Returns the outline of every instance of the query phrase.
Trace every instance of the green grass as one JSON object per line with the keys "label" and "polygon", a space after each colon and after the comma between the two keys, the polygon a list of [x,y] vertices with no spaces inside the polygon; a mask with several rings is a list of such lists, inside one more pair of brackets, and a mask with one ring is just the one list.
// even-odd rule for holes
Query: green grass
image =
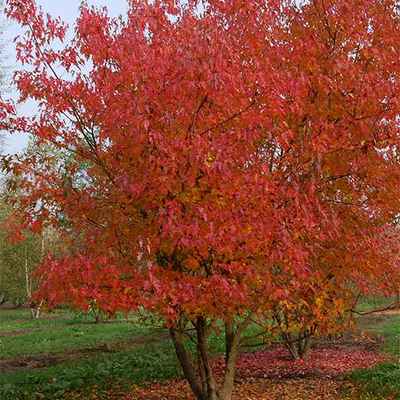
{"label": "green grass", "polygon": [[384,339],[384,343],[383,350],[397,357],[400,357],[400,315],[393,315],[389,316],[385,316],[378,318],[371,318],[371,319],[368,325],[366,325],[366,330],[376,335],[381,335]]}
{"label": "green grass", "polygon": [[400,399],[400,365],[396,363],[386,363],[377,366],[371,369],[356,371],[351,375],[351,379],[360,385],[360,398],[364,400],[375,399]]}
{"label": "green grass", "polygon": [[[133,316],[129,316],[130,322],[120,320],[113,322],[94,324],[92,319],[63,310],[50,314],[45,314],[42,319],[32,321],[28,310],[0,310],[0,369],[2,360],[21,358],[28,356],[45,357],[50,355],[61,357],[61,362],[45,368],[26,369],[0,373],[0,400],[72,400],[84,398],[110,399],[110,389],[113,393],[128,392],[130,387],[146,382],[170,379],[182,375],[173,347],[165,332],[159,329],[152,328]],[[212,353],[217,354],[224,351],[224,344],[220,337],[214,333],[210,339],[210,348]],[[250,336],[257,332],[257,326],[250,326],[245,334]],[[188,347],[194,350],[193,345],[188,341]],[[257,350],[256,346],[246,350]]]}
{"label": "green grass", "polygon": [[96,324],[89,318],[66,311],[59,311],[48,315],[44,315],[42,319],[34,320],[30,318],[29,310],[9,310],[0,312],[0,358],[7,358],[48,353],[57,353],[66,351],[90,348],[101,346],[114,342],[127,341],[136,336],[150,333],[150,328],[139,324],[120,321]]}
{"label": "green grass", "polygon": [[[359,319],[360,325],[362,329],[376,335],[381,335],[384,339],[383,350],[393,356],[393,361],[382,364],[370,369],[357,371],[351,374],[350,378],[360,386],[360,399],[367,400],[400,399],[400,315],[375,315],[373,314]],[[369,307],[365,304],[365,310],[375,308],[376,303],[371,305],[369,301]],[[378,301],[381,305],[386,303],[378,299]]]}
{"label": "green grass", "polygon": [[4,374],[0,374],[0,399],[5,400],[59,399],[82,398],[89,393],[95,390],[96,398],[107,399],[109,390],[118,391],[127,391],[133,383],[138,384],[149,381],[159,381],[178,376],[180,372],[173,349],[169,341],[164,341],[156,344],[147,344],[127,351],[108,354],[100,354],[90,359],[68,362],[52,367],[41,370],[36,370]]}
{"label": "green grass", "polygon": [[44,368],[21,369],[14,371],[0,373],[0,400],[42,400],[74,398],[70,391],[78,392],[77,399],[96,389],[96,398],[108,398],[107,389],[118,388],[126,389],[134,383],[138,384],[146,381],[167,379],[179,375],[179,369],[171,343],[159,329],[150,328],[133,316],[129,316],[129,322],[122,319],[104,323],[94,324],[92,318],[62,310],[49,314],[44,314],[42,319],[36,320],[31,319],[29,310],[0,310],[0,364],[6,360],[21,360],[32,355],[39,359],[46,359],[50,356],[59,357],[59,362],[54,365]]}
{"label": "green grass", "polygon": [[371,296],[367,297],[362,297],[358,303],[357,306],[357,310],[361,312],[369,311],[383,308],[393,304],[397,301],[396,297],[374,296]]}

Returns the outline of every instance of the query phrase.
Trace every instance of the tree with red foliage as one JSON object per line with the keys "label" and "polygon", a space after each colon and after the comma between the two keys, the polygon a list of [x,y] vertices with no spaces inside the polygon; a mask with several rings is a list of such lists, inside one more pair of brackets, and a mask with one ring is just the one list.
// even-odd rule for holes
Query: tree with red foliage
{"label": "tree with red foliage", "polygon": [[[265,328],[268,333],[280,337],[294,359],[306,358],[312,341],[316,337],[323,337],[340,334],[349,329],[353,322],[353,318],[359,299],[363,296],[385,295],[390,297],[398,291],[400,279],[399,257],[400,251],[400,230],[395,224],[378,227],[370,226],[368,244],[362,238],[351,244],[351,253],[349,250],[345,230],[339,237],[339,241],[335,243],[323,243],[310,261],[313,265],[313,274],[301,282],[288,270],[276,267],[274,285],[281,288],[283,295],[280,300],[273,296],[268,302],[267,294],[264,305],[265,314],[256,321],[260,326]],[[376,269],[378,265],[381,273],[373,272],[367,273],[366,263],[371,264],[368,268]],[[395,303],[387,306],[388,309],[396,307]],[[344,275],[342,268],[347,269]]]}
{"label": "tree with red foliage", "polygon": [[[41,268],[47,279],[42,289],[52,303],[68,299],[84,309],[92,299],[107,312],[128,311],[143,307],[164,317],[185,375],[198,400],[230,400],[241,336],[249,322],[270,304],[289,298],[305,282],[332,275],[336,281],[366,289],[381,272],[382,233],[394,220],[400,209],[398,144],[400,24],[395,0],[312,0],[300,6],[295,1],[271,0],[148,1],[129,0],[129,13],[122,19],[111,19],[105,10],[82,5],[73,40],[66,40],[67,27],[59,20],[44,14],[32,0],[8,0],[7,14],[27,30],[17,41],[17,57],[24,67],[14,75],[22,100],[33,99],[38,103],[38,115],[33,118],[17,115],[14,104],[3,101],[1,111],[2,127],[14,132],[27,132],[66,155],[56,170],[52,156],[7,160],[6,168],[18,179],[23,196],[20,200],[28,225],[54,224],[76,239],[68,255],[47,261]],[[226,354],[223,378],[216,380],[209,355],[208,336],[221,325],[225,324]],[[195,332],[197,355],[195,363],[184,344],[187,332]],[[281,286],[276,272],[289,274],[293,290]]]}

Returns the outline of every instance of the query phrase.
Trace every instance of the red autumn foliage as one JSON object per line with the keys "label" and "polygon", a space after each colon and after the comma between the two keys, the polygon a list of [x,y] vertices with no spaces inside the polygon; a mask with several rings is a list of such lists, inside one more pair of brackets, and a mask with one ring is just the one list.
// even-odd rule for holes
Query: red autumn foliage
{"label": "red autumn foliage", "polygon": [[[27,31],[17,42],[18,60],[25,65],[14,77],[22,100],[33,99],[38,103],[38,114],[33,118],[17,115],[14,104],[1,102],[2,129],[30,133],[38,143],[56,150],[59,156],[34,154],[8,161],[5,167],[19,184],[19,208],[33,228],[52,223],[71,240],[67,255],[46,261],[42,267],[44,282],[42,294],[53,302],[66,301],[85,308],[93,298],[109,313],[141,306],[166,318],[179,358],[196,398],[230,400],[241,333],[254,317],[271,310],[275,303],[305,301],[325,328],[332,324],[328,313],[321,312],[318,299],[335,290],[341,300],[356,291],[392,291],[398,286],[397,249],[385,233],[392,229],[400,209],[399,128],[400,23],[395,0],[313,0],[302,5],[280,0],[246,0],[195,2],[130,0],[126,19],[111,19],[106,12],[83,4],[72,41],[66,39],[66,26],[58,19],[45,15],[33,0],[7,0],[7,14]],[[209,358],[207,340],[219,320],[226,324],[227,364],[223,385],[218,388]],[[196,372],[183,343],[187,328],[197,333],[198,367]]]}

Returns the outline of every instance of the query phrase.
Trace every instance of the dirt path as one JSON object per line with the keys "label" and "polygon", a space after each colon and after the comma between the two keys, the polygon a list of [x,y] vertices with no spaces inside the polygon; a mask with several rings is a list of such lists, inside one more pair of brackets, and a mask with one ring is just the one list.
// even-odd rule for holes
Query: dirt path
{"label": "dirt path", "polygon": [[39,329],[19,329],[21,330],[4,331],[0,331],[0,338],[3,337],[7,337],[20,336],[25,334],[30,333],[36,330],[37,331],[39,331]]}
{"label": "dirt path", "polygon": [[379,315],[388,315],[393,316],[400,315],[400,309],[392,309],[388,310],[380,311],[372,314]]}
{"label": "dirt path", "polygon": [[44,353],[36,355],[20,356],[14,358],[4,359],[0,360],[0,373],[14,372],[18,371],[44,368],[62,363],[67,361],[91,357],[103,353],[112,353],[129,349],[146,344],[159,342],[165,340],[169,337],[167,333],[154,333],[156,334],[138,336],[129,341],[123,341],[100,345],[95,347],[74,349],[63,352],[51,353]]}

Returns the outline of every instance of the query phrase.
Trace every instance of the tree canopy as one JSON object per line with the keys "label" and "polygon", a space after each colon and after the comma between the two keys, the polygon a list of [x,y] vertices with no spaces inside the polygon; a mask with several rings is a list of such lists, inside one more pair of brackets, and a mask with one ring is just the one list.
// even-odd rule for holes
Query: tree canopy
{"label": "tree canopy", "polygon": [[[344,299],[358,291],[397,289],[397,247],[392,237],[400,203],[399,134],[399,14],[396,0],[312,0],[300,6],[296,2],[279,0],[185,2],[129,0],[129,14],[119,19],[110,18],[106,10],[82,5],[73,40],[67,40],[64,22],[44,14],[33,0],[8,0],[7,14],[27,30],[17,42],[18,59],[25,66],[14,75],[22,100],[33,99],[39,104],[39,114],[32,118],[15,113],[15,104],[2,100],[2,126],[13,132],[28,132],[43,144],[49,143],[66,156],[61,163],[52,156],[31,154],[23,159],[7,159],[6,167],[18,179],[26,224],[36,230],[49,223],[61,228],[72,243],[67,254],[46,261],[41,269],[47,280],[42,289],[50,302],[70,301],[84,308],[93,300],[108,312],[145,308],[165,318],[187,379],[198,399],[230,399],[241,332],[251,319],[299,296],[315,310],[317,293],[327,294],[334,307],[345,309]],[[219,389],[216,384],[207,352],[207,336],[218,320],[225,322],[227,343],[225,380]],[[199,361],[197,377],[181,336],[188,326],[196,330]],[[318,319],[323,322],[328,313],[317,312]]]}

